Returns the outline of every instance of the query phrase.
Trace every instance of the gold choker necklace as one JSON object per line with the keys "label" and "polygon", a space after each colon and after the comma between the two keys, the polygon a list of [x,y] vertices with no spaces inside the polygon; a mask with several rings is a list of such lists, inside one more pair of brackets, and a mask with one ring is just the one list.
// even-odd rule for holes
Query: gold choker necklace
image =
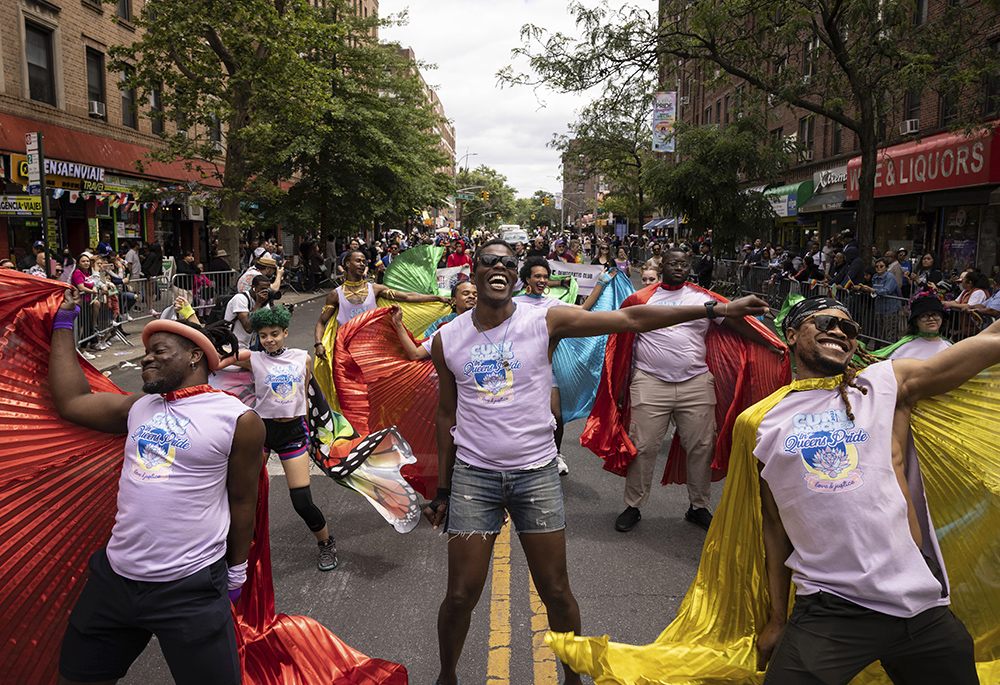
{"label": "gold choker necklace", "polygon": [[346,287],[353,287],[351,288],[359,287],[367,284],[364,280],[353,282],[345,280],[343,284]]}

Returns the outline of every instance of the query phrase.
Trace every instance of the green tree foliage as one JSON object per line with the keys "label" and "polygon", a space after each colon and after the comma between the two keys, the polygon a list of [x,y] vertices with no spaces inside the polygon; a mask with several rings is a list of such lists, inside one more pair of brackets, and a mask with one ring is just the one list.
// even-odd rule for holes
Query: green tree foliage
{"label": "green tree foliage", "polygon": [[[512,223],[516,213],[516,190],[507,184],[507,178],[487,165],[481,165],[474,169],[462,169],[457,175],[457,189],[473,186],[484,186],[466,192],[474,195],[474,200],[459,200],[460,210],[458,216],[463,232],[468,233],[483,226],[492,231],[501,224]],[[482,199],[481,195],[485,190],[489,195],[488,200]]]}
{"label": "green tree foliage", "polygon": [[[447,190],[433,168],[442,160],[425,146],[421,157],[412,148],[419,143],[430,145],[423,128],[430,120],[423,113],[392,116],[412,104],[413,89],[404,78],[416,79],[409,70],[399,70],[397,81],[384,74],[391,61],[370,36],[380,20],[358,18],[343,1],[334,0],[317,9],[306,0],[198,0],[191,2],[148,0],[136,23],[145,30],[133,44],[110,49],[112,71],[129,70],[128,84],[139,92],[139,101],[147,101],[154,92],[162,108],[148,115],[168,122],[162,144],[149,157],[163,161],[182,160],[211,186],[221,208],[220,247],[236,255],[240,229],[257,224],[263,211],[267,221],[284,220],[286,228],[330,228],[322,217],[343,217],[352,222],[399,216],[412,213],[428,195],[442,197]],[[378,191],[391,186],[400,189],[391,199]],[[337,152],[317,162],[339,137]]]}
{"label": "green tree foliage", "polygon": [[782,141],[768,139],[763,122],[758,118],[743,117],[724,127],[692,127],[682,122],[678,124],[675,139],[679,162],[649,166],[645,178],[658,205],[671,208],[676,215],[684,216],[694,236],[712,229],[714,238],[714,250],[720,254],[735,254],[736,243],[744,241],[746,237],[763,235],[773,225],[774,215],[770,204],[761,193],[744,189],[743,178],[754,178],[766,182],[774,182],[789,158]]}
{"label": "green tree foliage", "polygon": [[628,217],[641,227],[654,208],[649,200],[643,172],[649,162],[655,160],[651,147],[652,83],[643,87],[630,90],[616,97],[596,100],[581,111],[576,122],[571,125],[569,135],[556,135],[550,145],[569,155],[563,169],[566,179],[572,183],[581,182],[598,174],[602,175],[608,186],[603,202],[604,208],[618,216]]}
{"label": "green tree foliage", "polygon": [[914,0],[699,0],[661,0],[655,13],[637,5],[603,4],[592,9],[575,2],[570,8],[579,29],[572,37],[529,24],[522,29],[523,46],[514,53],[527,59],[532,74],[518,74],[510,67],[499,74],[506,82],[543,84],[561,91],[583,91],[599,85],[615,93],[625,93],[659,73],[666,84],[682,76],[677,70],[678,61],[694,72],[693,83],[711,85],[733,80],[748,84],[745,109],[767,110],[763,97],[830,119],[856,135],[862,159],[858,219],[861,242],[869,245],[872,237],[876,152],[886,133],[896,129],[903,100],[910,94],[941,94],[956,113],[955,126],[980,121],[984,110],[985,81],[996,73],[998,54],[991,48],[1000,0],[965,3],[943,3],[942,13],[928,19],[916,17]]}

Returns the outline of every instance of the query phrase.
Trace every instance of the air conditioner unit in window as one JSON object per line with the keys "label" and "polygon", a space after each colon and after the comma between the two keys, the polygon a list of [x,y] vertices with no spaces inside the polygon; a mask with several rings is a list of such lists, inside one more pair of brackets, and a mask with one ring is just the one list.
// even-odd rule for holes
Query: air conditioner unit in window
{"label": "air conditioner unit in window", "polygon": [[189,134],[187,130],[178,130],[177,135],[181,137],[186,140],[189,136]]}
{"label": "air conditioner unit in window", "polygon": [[900,126],[900,135],[906,135],[919,133],[919,119],[909,119],[902,122]]}
{"label": "air conditioner unit in window", "polygon": [[679,104],[682,106],[686,106],[690,104],[690,97],[688,96],[681,96],[679,99]]}
{"label": "air conditioner unit in window", "polygon": [[190,205],[185,205],[185,219],[191,221],[204,221],[204,208],[200,206]]}
{"label": "air conditioner unit in window", "polygon": [[223,145],[222,141],[218,140],[214,141],[213,142],[213,146],[216,152],[222,152],[223,150]]}
{"label": "air conditioner unit in window", "polygon": [[88,111],[90,116],[100,117],[104,117],[106,114],[106,107],[105,103],[98,101],[89,101],[89,106]]}

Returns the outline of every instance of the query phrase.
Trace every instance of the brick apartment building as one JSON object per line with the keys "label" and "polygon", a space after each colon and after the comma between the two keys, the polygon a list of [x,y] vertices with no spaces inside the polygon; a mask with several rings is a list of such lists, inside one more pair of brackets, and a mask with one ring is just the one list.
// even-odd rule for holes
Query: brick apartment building
{"label": "brick apartment building", "polygon": [[[1000,132],[971,138],[948,131],[955,113],[938,93],[929,90],[908,95],[899,110],[886,122],[884,142],[880,148],[876,186],[874,242],[882,250],[906,247],[910,252],[931,251],[939,255],[945,270],[977,266],[987,274],[998,266],[998,224],[1000,220]],[[855,134],[827,119],[780,104],[770,109],[770,135],[796,143],[805,150],[796,157],[780,185],[764,190],[776,212],[772,241],[801,247],[813,240],[824,240],[856,226],[857,180],[861,167],[860,148]],[[670,77],[677,82],[678,118],[695,125],[728,124],[743,87],[740,83],[713,91],[703,83],[711,82],[693,65],[683,65]],[[1000,104],[1000,75],[984,82],[984,121],[996,120]],[[931,0],[918,3],[922,12],[919,22],[932,19],[950,0]],[[992,45],[1000,51],[1000,26],[994,14]],[[748,186],[758,185],[750,178]]]}
{"label": "brick apartment building", "polygon": [[607,215],[602,216],[599,210],[601,203],[609,189],[608,183],[602,174],[588,174],[586,163],[574,149],[574,141],[571,140],[567,150],[561,155],[563,185],[562,190],[564,206],[563,213],[566,225],[581,233],[590,233],[598,236],[612,233],[614,229],[606,224]]}

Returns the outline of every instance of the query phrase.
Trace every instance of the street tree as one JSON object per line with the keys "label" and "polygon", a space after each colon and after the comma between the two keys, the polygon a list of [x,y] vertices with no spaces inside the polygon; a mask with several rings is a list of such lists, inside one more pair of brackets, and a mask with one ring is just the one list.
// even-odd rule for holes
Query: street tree
{"label": "street tree", "polygon": [[[474,200],[459,200],[460,208],[459,218],[464,233],[483,226],[491,230],[504,223],[510,223],[516,213],[516,190],[507,184],[507,178],[487,165],[481,165],[474,169],[463,169],[456,175],[457,188],[465,188],[473,186],[482,186],[466,192],[474,196]],[[489,197],[483,197],[484,191]]]}
{"label": "street tree", "polygon": [[638,227],[644,226],[646,216],[652,215],[653,207],[649,200],[644,172],[648,164],[655,159],[651,146],[651,133],[652,83],[644,87],[629,90],[613,98],[599,98],[584,108],[570,127],[570,133],[555,136],[549,145],[563,152],[564,165],[563,174],[570,183],[576,183],[600,175],[608,187],[603,200],[604,208],[618,216],[624,216],[635,220]]}
{"label": "street tree", "polygon": [[655,201],[661,206],[670,208],[675,215],[683,216],[693,235],[703,235],[710,229],[714,238],[713,250],[720,255],[735,254],[736,243],[744,241],[747,237],[764,235],[773,225],[774,214],[769,202],[760,191],[745,190],[743,178],[756,178],[763,183],[776,181],[789,160],[789,151],[782,141],[769,139],[762,117],[741,117],[724,127],[695,127],[679,121],[676,128],[675,140],[678,162],[648,166],[645,180]]}
{"label": "street tree", "polygon": [[[892,129],[903,99],[935,92],[941,96],[957,127],[981,124],[989,81],[996,78],[998,54],[993,45],[999,0],[941,3],[941,13],[926,17],[927,3],[899,0],[660,0],[655,11],[630,3],[587,7],[578,1],[569,6],[578,26],[576,34],[551,33],[533,24],[522,27],[522,45],[514,56],[527,58],[531,73],[521,74],[508,66],[499,76],[508,83],[542,84],[560,91],[582,92],[596,86],[621,94],[659,74],[663,86],[680,77],[679,68],[689,69],[703,85],[746,84],[748,96],[743,106],[773,107],[781,103],[828,119],[854,134],[862,158],[857,215],[861,242],[867,246],[872,240],[877,149]],[[769,96],[767,106],[751,92]]]}

